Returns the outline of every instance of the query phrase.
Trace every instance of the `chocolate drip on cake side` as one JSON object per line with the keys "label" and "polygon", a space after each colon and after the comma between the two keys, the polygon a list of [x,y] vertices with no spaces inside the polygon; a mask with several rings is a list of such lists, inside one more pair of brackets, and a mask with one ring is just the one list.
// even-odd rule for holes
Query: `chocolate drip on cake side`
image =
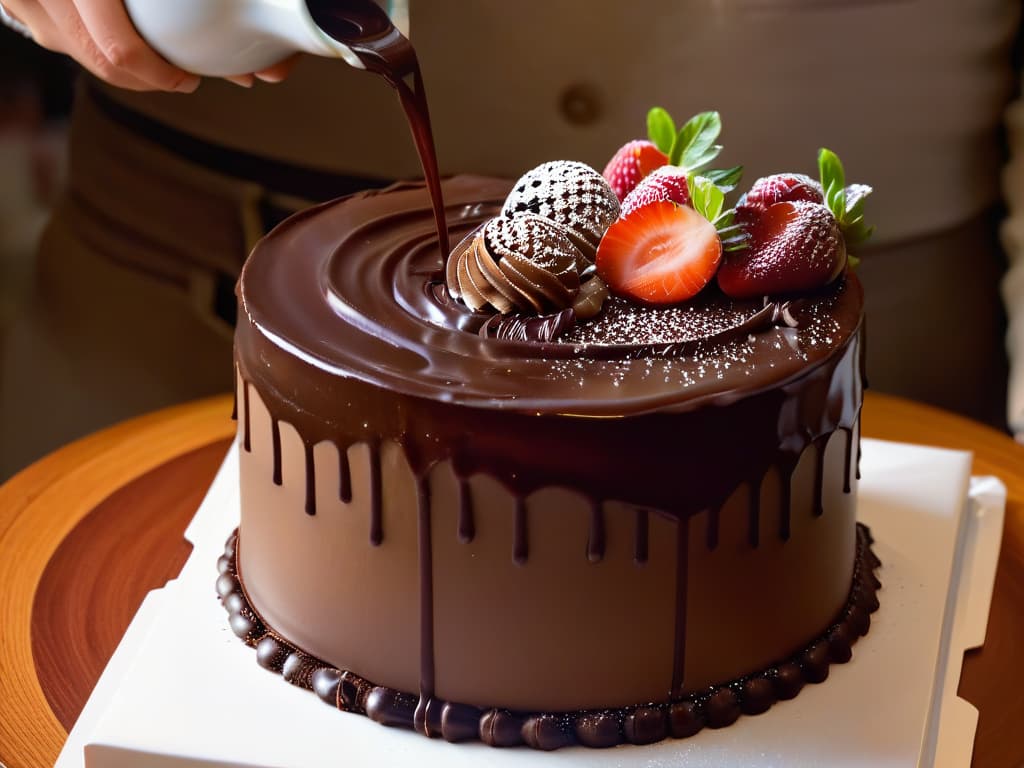
{"label": "chocolate drip on cake side", "polygon": [[272,415],[271,420],[272,462],[272,480],[274,485],[281,486],[283,483],[282,470],[282,451],[280,427],[280,418]]}
{"label": "chocolate drip on cake side", "polygon": [[720,531],[719,532],[720,518],[720,507],[714,506],[707,510],[706,546],[709,551],[715,550],[718,546]]}
{"label": "chocolate drip on cake side", "polygon": [[316,514],[316,480],[313,443],[303,440],[304,456],[305,482],[306,487],[305,494],[305,510],[307,514],[312,516]]}
{"label": "chocolate drip on cake side", "polygon": [[791,487],[793,478],[800,455],[788,455],[784,453],[778,465],[780,480],[780,489],[779,512],[780,516],[778,532],[779,538],[783,541],[789,541],[791,530]]}
{"label": "chocolate drip on cake side", "polygon": [[435,676],[434,639],[433,576],[431,530],[431,501],[429,488],[425,477],[419,477],[416,482],[418,525],[418,543],[421,629],[420,636],[420,684],[419,699],[414,715],[414,728],[428,737],[434,735],[428,716],[434,696]]}
{"label": "chocolate drip on cake side", "polygon": [[689,560],[689,532],[690,518],[681,516],[677,519],[676,556],[676,572],[675,629],[672,679],[669,692],[670,697],[681,697],[685,684],[686,627]]}
{"label": "chocolate drip on cake side", "polygon": [[246,452],[251,452],[251,424],[249,383],[242,377],[241,384],[243,391],[243,422],[242,426],[243,432],[243,447]]}
{"label": "chocolate drip on cake side", "polygon": [[642,565],[647,563],[649,558],[649,511],[645,509],[635,509],[635,531],[634,554],[634,563],[638,565]]}
{"label": "chocolate drip on cake side", "polygon": [[352,498],[352,491],[351,470],[348,455],[348,446],[338,444],[339,487],[338,491],[340,501],[347,504],[351,502]]}
{"label": "chocolate drip on cake side", "polygon": [[529,555],[529,537],[526,499],[521,495],[515,495],[515,502],[513,520],[514,529],[513,534],[513,547],[512,556],[515,564],[522,565],[526,563]]}
{"label": "chocolate drip on cake side", "polygon": [[368,444],[369,451],[370,509],[370,544],[377,547],[382,544],[384,535],[383,526],[382,470],[381,465],[381,447],[378,440],[371,440]]}
{"label": "chocolate drip on cake side", "polygon": [[[814,441],[813,445],[815,450],[814,481],[812,502],[814,506],[813,511],[814,516],[819,517],[824,514],[824,510],[822,501],[823,495],[824,474],[825,464],[825,452],[829,436],[823,436]],[[847,466],[849,461],[849,454],[847,454]]]}
{"label": "chocolate drip on cake side", "polygon": [[605,516],[603,505],[600,499],[592,499],[590,503],[591,509],[590,513],[591,517],[590,530],[587,545],[587,560],[593,563],[600,562],[604,557],[606,545]]}
{"label": "chocolate drip on cake side", "polygon": [[458,528],[457,533],[459,541],[463,543],[471,543],[475,537],[475,518],[471,490],[467,477],[458,476]]}
{"label": "chocolate drip on cake side", "polygon": [[[844,492],[849,493],[851,488],[851,469],[853,442],[853,427],[843,430],[845,434],[845,440],[846,460],[844,470],[844,483],[843,488]],[[857,453],[857,462],[856,477],[860,480],[860,472],[859,468],[860,460],[860,445],[858,440]]]}
{"label": "chocolate drip on cake side", "polygon": [[749,545],[753,548],[758,548],[760,541],[761,488],[762,487],[763,473],[747,480],[749,492],[748,503],[748,537]]}

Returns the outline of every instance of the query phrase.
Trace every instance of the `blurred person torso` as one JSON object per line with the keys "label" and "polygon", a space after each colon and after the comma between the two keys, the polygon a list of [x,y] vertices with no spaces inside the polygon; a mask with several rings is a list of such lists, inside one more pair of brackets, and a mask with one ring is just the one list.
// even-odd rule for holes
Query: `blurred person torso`
{"label": "blurred person torso", "polygon": [[[1005,402],[1006,360],[998,285],[1003,266],[995,235],[1002,115],[1017,81],[1012,49],[1018,35],[1019,3],[1004,0],[603,0],[410,0],[410,32],[424,72],[441,172],[487,174],[515,178],[542,161],[575,158],[601,169],[620,145],[645,134],[648,108],[664,106],[680,121],[701,110],[717,109],[723,120],[721,167],[745,165],[744,189],[759,176],[787,169],[816,175],[816,150],[825,145],[842,156],[850,181],[870,183],[876,190],[866,209],[878,232],[861,265],[869,320],[868,374],[872,385],[998,422]],[[244,88],[210,78],[193,95],[121,92],[87,77],[72,120],[68,190],[40,246],[33,310],[10,337],[0,390],[0,476],[75,436],[135,413],[230,388],[233,281],[255,239],[288,212],[366,184],[423,175],[399,101],[383,80],[334,60],[304,57],[285,83]],[[31,403],[47,403],[48,421],[40,425]],[[283,168],[292,183],[286,190],[274,181]],[[325,174],[339,180],[334,186],[313,183]]]}
{"label": "blurred person torso", "polygon": [[[879,242],[899,240],[959,224],[995,201],[1000,153],[998,125],[1015,83],[1009,50],[1017,34],[1019,3],[1000,0],[635,0],[626,4],[589,0],[453,0],[411,2],[411,34],[424,70],[442,173],[479,173],[513,177],[546,160],[572,157],[600,168],[622,142],[645,134],[645,111],[658,104],[680,119],[705,109],[718,109],[724,120],[722,165],[745,164],[747,182],[772,172],[792,169],[814,174],[818,146],[835,149],[853,176],[876,187],[870,210]],[[306,57],[284,84],[247,90],[210,80],[195,95],[114,93],[116,99],[192,135],[230,147],[308,167],[385,180],[421,176],[404,117],[393,93],[380,79],[333,60]]]}

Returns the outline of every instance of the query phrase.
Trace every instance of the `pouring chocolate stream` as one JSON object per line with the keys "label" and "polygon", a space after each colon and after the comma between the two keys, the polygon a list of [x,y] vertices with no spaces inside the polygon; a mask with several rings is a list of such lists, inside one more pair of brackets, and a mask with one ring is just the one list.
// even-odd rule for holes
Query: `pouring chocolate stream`
{"label": "pouring chocolate stream", "polygon": [[383,77],[397,92],[408,120],[430,193],[439,243],[444,254],[450,251],[439,172],[424,84],[418,58],[410,41],[397,29],[388,16],[373,0],[308,0],[307,7],[316,24],[329,36],[349,47],[368,70]]}

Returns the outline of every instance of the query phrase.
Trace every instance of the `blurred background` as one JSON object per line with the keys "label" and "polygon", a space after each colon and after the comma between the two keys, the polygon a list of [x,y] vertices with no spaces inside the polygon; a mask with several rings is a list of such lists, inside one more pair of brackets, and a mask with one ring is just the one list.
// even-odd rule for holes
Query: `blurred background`
{"label": "blurred background", "polygon": [[[948,408],[1008,431],[1007,306],[1024,308],[1024,282],[1012,296],[1004,276],[1015,257],[999,238],[1016,197],[1000,184],[1014,147],[1014,102],[1020,91],[1020,3],[1007,0],[821,0],[697,0],[640,4],[664,12],[657,24],[636,5],[577,4],[480,0],[458,4],[412,4],[412,29],[429,87],[442,173],[475,172],[514,176],[549,158],[577,158],[600,168],[621,143],[644,134],[643,116],[654,103],[666,106],[680,121],[701,109],[720,109],[725,127],[722,166],[745,163],[747,184],[768,171],[795,170],[816,175],[814,153],[821,144],[840,152],[850,180],[872,183],[877,193],[867,209],[880,234],[861,255],[868,314],[869,386]],[[303,58],[285,84],[244,88],[207,78],[195,95],[121,92],[81,73],[77,65],[0,26],[0,481],[55,448],[90,431],[146,410],[230,389],[234,280],[246,253],[261,234],[295,209],[361,188],[420,174],[406,125],[391,90],[338,62]],[[471,33],[452,36],[453,12]],[[538,30],[577,30],[538,41]]]}
{"label": "blurred background", "polygon": [[[49,52],[7,28],[0,27],[0,402],[4,399],[4,368],[10,365],[5,344],[10,327],[30,298],[34,259],[39,238],[50,210],[64,187],[67,161],[67,135],[74,81],[79,69],[68,57]],[[0,423],[0,482],[29,458],[15,452],[9,432]]]}

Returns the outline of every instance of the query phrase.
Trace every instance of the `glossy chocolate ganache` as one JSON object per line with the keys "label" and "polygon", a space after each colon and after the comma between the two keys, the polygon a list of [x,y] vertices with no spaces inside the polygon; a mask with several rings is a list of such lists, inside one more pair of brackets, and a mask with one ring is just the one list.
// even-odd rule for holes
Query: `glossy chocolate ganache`
{"label": "glossy chocolate ganache", "polygon": [[[325,439],[342,445],[388,438],[400,443],[415,473],[424,474],[438,461],[450,458],[461,473],[487,472],[520,497],[552,484],[576,488],[596,502],[614,499],[679,515],[719,506],[738,484],[761,477],[774,464],[791,468],[805,448],[839,430],[851,435],[861,404],[861,287],[853,275],[825,294],[786,306],[734,301],[713,293],[681,307],[654,310],[616,300],[595,321],[573,327],[551,342],[499,340],[480,335],[490,315],[471,312],[444,292],[444,262],[430,218],[430,199],[421,185],[409,183],[312,209],[283,224],[256,248],[239,281],[242,316],[236,341],[240,374],[267,398],[275,420],[292,424],[310,447]],[[449,228],[459,238],[496,213],[510,186],[505,181],[463,176],[445,183]],[[726,412],[706,405],[727,406],[733,429],[722,427]],[[573,422],[572,444],[566,444],[565,422]],[[472,408],[472,424],[465,423],[466,408]]]}
{"label": "glossy chocolate ganache", "polygon": [[[472,311],[450,296],[430,198],[423,184],[405,183],[314,208],[281,224],[252,253],[239,281],[240,317],[236,336],[243,515],[217,583],[238,634],[260,649],[260,662],[342,708],[434,736],[550,748],[576,742],[594,746],[653,741],[730,723],[741,712],[752,714],[826,676],[829,662],[844,661],[877,604],[868,537],[855,524],[857,434],[862,393],[862,292],[852,273],[813,295],[787,303],[730,300],[710,287],[690,303],[655,309],[612,297],[598,316],[586,322],[563,316],[556,329],[514,328],[498,339],[492,315]],[[456,243],[499,212],[511,184],[494,178],[458,177],[443,183],[448,227]]]}

